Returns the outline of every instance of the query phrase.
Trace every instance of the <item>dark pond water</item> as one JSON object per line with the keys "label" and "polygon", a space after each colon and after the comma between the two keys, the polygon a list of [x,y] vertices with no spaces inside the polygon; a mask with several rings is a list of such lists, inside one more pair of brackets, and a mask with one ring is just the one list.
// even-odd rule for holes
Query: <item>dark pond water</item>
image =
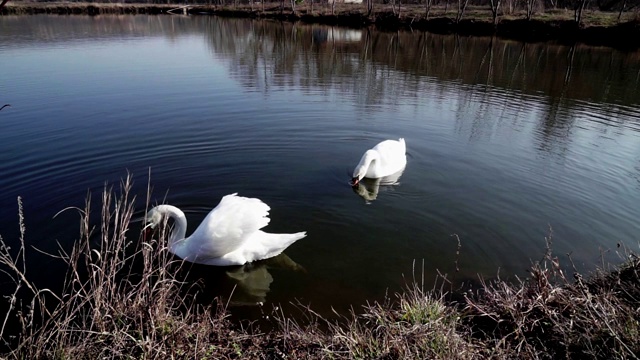
{"label": "dark pond water", "polygon": [[[261,199],[272,207],[269,232],[307,231],[309,236],[290,247],[278,261],[238,269],[198,268],[210,294],[228,295],[237,283],[233,304],[300,302],[321,312],[342,311],[400,290],[411,276],[414,260],[429,283],[439,271],[457,282],[485,277],[523,275],[530,262],[542,257],[551,226],[555,255],[570,253],[579,270],[593,270],[603,259],[618,262],[617,244],[637,251],[640,213],[640,52],[625,53],[606,48],[522,43],[498,39],[434,35],[423,33],[390,33],[208,17],[150,16],[37,16],[0,18],[0,102],[13,105],[0,111],[0,235],[14,246],[18,238],[17,196],[23,197],[28,244],[48,252],[71,246],[79,231],[78,217],[70,211],[54,218],[65,207],[82,206],[89,192],[96,205],[104,183],[116,184],[130,172],[135,182],[133,192],[140,200],[137,215],[142,215],[149,171],[154,203],[165,201],[186,211],[190,233],[222,196],[234,192]],[[383,139],[405,137],[408,149],[408,165],[398,185],[370,189],[367,201],[346,184],[362,153]],[[30,272],[46,287],[59,283],[65,269],[58,261],[30,251]],[[260,311],[243,305],[237,313],[250,317]],[[461,241],[459,257],[454,233]],[[306,269],[297,272],[291,261]],[[139,237],[132,227],[131,239]]]}

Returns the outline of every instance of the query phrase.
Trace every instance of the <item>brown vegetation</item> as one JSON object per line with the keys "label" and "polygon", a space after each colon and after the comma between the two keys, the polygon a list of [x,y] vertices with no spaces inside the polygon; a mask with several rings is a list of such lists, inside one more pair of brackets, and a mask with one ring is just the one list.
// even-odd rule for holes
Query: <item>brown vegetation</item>
{"label": "brown vegetation", "polygon": [[263,3],[251,0],[235,1],[221,0],[213,2],[195,1],[188,4],[162,4],[130,2],[116,3],[86,2],[33,2],[20,0],[9,2],[5,8],[0,8],[0,14],[83,14],[88,15],[111,14],[186,14],[199,15],[206,14],[223,16],[264,18],[355,27],[372,26],[387,30],[412,29],[443,33],[457,33],[469,35],[497,35],[529,41],[559,40],[628,48],[640,48],[640,8],[637,0],[621,2],[616,1],[598,2],[596,7],[588,8],[585,0],[563,3],[558,1],[528,0],[524,2],[509,1],[502,3],[498,1],[470,3],[469,0],[459,1],[457,8],[448,1],[438,3],[431,0],[403,3],[399,0],[381,3],[370,1],[360,4],[349,4],[332,2],[296,1]]}
{"label": "brown vegetation", "polygon": [[[69,269],[64,289],[60,294],[36,287],[27,277],[23,215],[19,199],[20,229],[19,249],[11,251],[0,238],[0,267],[15,285],[15,292],[7,299],[10,310],[3,319],[0,335],[6,358],[187,358],[210,359],[248,358],[265,359],[303,358],[388,359],[436,358],[443,359],[504,358],[637,358],[640,353],[640,259],[632,255],[618,270],[598,273],[588,280],[577,274],[571,282],[550,252],[539,262],[532,265],[530,278],[514,284],[500,280],[485,284],[477,293],[466,293],[463,303],[447,301],[442,288],[426,290],[417,282],[395,298],[366,306],[362,314],[345,317],[340,321],[328,321],[306,308],[307,319],[295,321],[280,312],[274,319],[274,329],[264,333],[256,327],[245,328],[228,320],[222,303],[212,308],[197,303],[191,290],[198,286],[186,284],[175,272],[184,263],[173,258],[166,249],[166,233],[160,233],[157,240],[129,232],[135,201],[128,196],[131,182],[128,178],[121,185],[118,198],[109,188],[103,192],[101,214],[97,224],[93,224],[88,200],[85,209],[79,209],[81,236],[71,252],[56,255]],[[19,329],[11,333],[6,325],[16,319]]]}

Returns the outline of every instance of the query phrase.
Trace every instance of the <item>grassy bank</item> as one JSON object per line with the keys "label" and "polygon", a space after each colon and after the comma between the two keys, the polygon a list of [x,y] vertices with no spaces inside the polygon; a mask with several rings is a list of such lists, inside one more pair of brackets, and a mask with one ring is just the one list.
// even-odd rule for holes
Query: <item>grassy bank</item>
{"label": "grassy bank", "polygon": [[[516,283],[501,281],[486,283],[478,292],[458,294],[459,301],[451,301],[438,289],[426,290],[416,283],[386,302],[367,305],[362,313],[330,322],[306,308],[307,319],[295,321],[282,312],[273,318],[273,329],[264,332],[256,326],[245,327],[229,320],[223,301],[213,306],[204,306],[197,303],[197,285],[186,283],[177,275],[183,264],[167,252],[166,234],[161,232],[152,237],[130,230],[134,208],[144,207],[128,194],[132,184],[127,178],[116,191],[105,189],[98,214],[92,215],[89,199],[85,209],[76,209],[80,216],[80,236],[72,250],[56,255],[69,266],[64,289],[60,294],[37,288],[27,275],[23,216],[20,204],[20,245],[11,249],[0,242],[0,270],[14,283],[12,295],[3,300],[10,308],[0,327],[0,338],[8,359],[69,358],[96,358],[299,359],[364,359],[583,358],[637,358],[640,353],[640,259],[632,255],[617,270],[597,272],[587,279],[576,273],[571,279],[561,270],[557,259],[549,253],[531,267],[529,278]],[[15,324],[16,330],[10,332],[7,324]]]}
{"label": "grassy bank", "polygon": [[614,11],[606,12],[587,9],[582,12],[578,20],[575,10],[555,8],[530,12],[523,10],[498,10],[494,20],[494,13],[489,6],[467,6],[462,11],[453,6],[433,5],[427,12],[424,4],[375,4],[369,9],[366,4],[349,4],[339,3],[332,6],[328,3],[305,1],[297,5],[293,2],[254,3],[249,2],[221,5],[194,4],[187,6],[180,4],[99,3],[57,2],[33,2],[16,1],[7,3],[0,13],[7,15],[30,14],[80,14],[89,15],[112,14],[172,14],[211,15],[277,19],[275,20],[347,26],[359,28],[373,26],[383,30],[421,30],[439,33],[458,33],[464,35],[493,35],[527,41],[559,41],[565,43],[581,43],[631,49],[640,48],[640,10],[622,12]]}

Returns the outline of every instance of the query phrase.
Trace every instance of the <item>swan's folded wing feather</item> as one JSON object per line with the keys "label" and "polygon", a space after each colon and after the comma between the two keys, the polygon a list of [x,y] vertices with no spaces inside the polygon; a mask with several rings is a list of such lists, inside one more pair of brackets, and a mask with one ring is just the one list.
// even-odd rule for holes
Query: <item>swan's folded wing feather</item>
{"label": "swan's folded wing feather", "polygon": [[[379,157],[380,165],[386,170],[382,172],[386,172],[392,173],[397,171],[406,164],[406,147],[403,139],[401,138],[402,141],[390,140],[386,140],[376,145],[373,149],[379,153]],[[385,169],[391,169],[388,171]]]}
{"label": "swan's folded wing feather", "polygon": [[249,236],[267,225],[270,221],[268,214],[270,207],[259,199],[242,197],[234,193],[223,197],[220,202],[207,216],[191,236],[192,240],[189,246],[194,251],[202,256],[214,258],[222,256],[239,248]]}

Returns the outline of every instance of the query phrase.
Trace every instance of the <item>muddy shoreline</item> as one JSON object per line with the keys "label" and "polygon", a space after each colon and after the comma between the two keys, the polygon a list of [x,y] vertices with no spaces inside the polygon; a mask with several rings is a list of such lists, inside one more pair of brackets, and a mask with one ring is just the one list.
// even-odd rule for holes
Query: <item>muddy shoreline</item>
{"label": "muddy shoreline", "polygon": [[299,6],[294,13],[287,6],[283,9],[276,3],[266,4],[264,9],[257,4],[251,9],[247,5],[235,6],[196,5],[183,8],[176,4],[118,4],[84,3],[10,3],[0,11],[2,15],[55,14],[62,15],[139,14],[150,14],[154,15],[167,14],[210,15],[233,17],[270,19],[284,21],[343,26],[358,28],[374,27],[379,30],[387,31],[412,30],[427,31],[440,34],[451,34],[455,33],[466,36],[494,36],[529,42],[553,41],[569,45],[580,43],[597,46],[606,46],[626,50],[635,50],[640,48],[640,21],[636,19],[611,25],[593,25],[585,24],[578,26],[575,21],[557,15],[543,20],[536,19],[528,20],[522,18],[502,18],[495,27],[487,16],[471,13],[456,24],[455,13],[451,11],[445,16],[436,14],[427,20],[424,16],[422,6],[406,7],[401,15],[395,15],[390,8],[381,7],[374,10],[371,16],[367,16],[363,5],[346,6],[342,3],[333,16],[328,8],[318,6],[312,11],[307,7]]}

